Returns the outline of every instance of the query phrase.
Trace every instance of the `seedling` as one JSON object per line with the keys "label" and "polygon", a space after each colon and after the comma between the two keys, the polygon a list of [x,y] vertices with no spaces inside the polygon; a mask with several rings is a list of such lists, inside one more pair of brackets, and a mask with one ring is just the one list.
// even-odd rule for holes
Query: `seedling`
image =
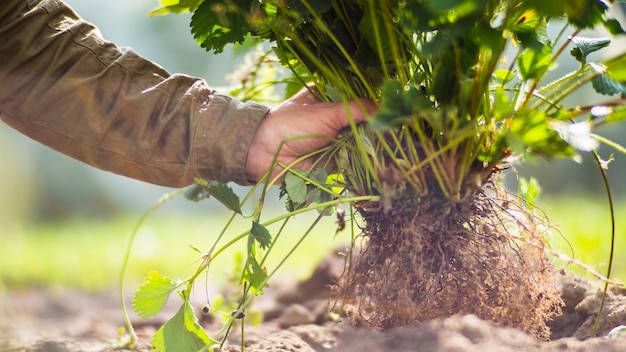
{"label": "seedling", "polygon": [[[588,38],[579,35],[582,30],[603,27],[614,36],[624,33],[619,23],[607,15],[611,0],[480,0],[458,1],[422,0],[279,0],[171,0],[154,13],[192,11],[191,29],[199,45],[218,54],[230,43],[270,43],[270,50],[259,57],[257,68],[277,61],[290,70],[291,77],[270,77],[271,85],[284,84],[288,96],[314,83],[320,100],[343,102],[356,97],[367,97],[379,103],[380,111],[365,124],[352,124],[332,145],[308,156],[319,160],[309,171],[275,163],[284,179],[281,190],[287,206],[286,214],[265,221],[262,215],[267,188],[263,183],[253,187],[242,201],[228,186],[200,180],[190,194],[192,199],[215,197],[234,213],[194,275],[181,283],[153,274],[135,295],[135,305],[150,316],[170,293],[178,289],[184,303],[179,312],[153,338],[157,350],[194,350],[222,345],[233,321],[242,318],[253,297],[262,293],[278,267],[269,270],[265,263],[287,222],[300,213],[316,211],[320,214],[304,232],[296,248],[322,218],[335,212],[338,230],[350,229],[354,247],[347,257],[346,272],[334,290],[335,300],[351,315],[382,329],[449,315],[471,313],[504,326],[519,328],[544,339],[550,336],[544,321],[558,314],[561,306],[543,232],[531,207],[537,194],[530,184],[523,185],[519,197],[508,194],[499,181],[502,173],[514,162],[524,162],[536,157],[577,159],[581,153],[593,153],[599,166],[606,166],[596,151],[604,143],[625,154],[626,148],[595,133],[599,127],[626,120],[626,53],[597,63],[589,55],[610,45],[610,38]],[[240,275],[241,301],[220,335],[211,339],[197,324],[189,297],[196,280],[226,248],[241,242],[248,253]],[[591,85],[598,93],[609,97],[591,106],[566,106],[564,100],[584,85]],[[569,52],[580,64],[577,69],[555,80],[547,81],[547,73]],[[226,239],[233,219],[249,221],[249,230]],[[237,92],[246,97],[257,96],[248,79]],[[550,35],[549,24],[563,27],[555,36]],[[244,215],[243,203],[254,204],[252,213]],[[253,77],[257,86],[266,85],[258,75]],[[347,215],[333,209],[338,206],[351,211]],[[266,185],[272,181],[268,169]],[[366,242],[363,250],[355,244]]]}

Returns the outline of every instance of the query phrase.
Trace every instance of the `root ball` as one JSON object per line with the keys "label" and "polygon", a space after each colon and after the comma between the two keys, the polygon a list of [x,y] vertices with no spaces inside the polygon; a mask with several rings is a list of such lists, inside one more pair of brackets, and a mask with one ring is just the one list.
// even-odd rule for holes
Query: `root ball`
{"label": "root ball", "polygon": [[511,207],[512,201],[497,198],[481,191],[465,202],[454,204],[442,197],[435,196],[400,199],[389,212],[363,211],[365,246],[359,253],[353,247],[353,257],[334,291],[336,300],[346,308],[355,319],[362,319],[370,325],[383,330],[415,322],[461,314],[473,314],[501,325],[521,329],[541,338],[549,338],[549,330],[544,322],[560,312],[561,302],[555,283],[552,266],[544,254],[544,239],[524,206]]}

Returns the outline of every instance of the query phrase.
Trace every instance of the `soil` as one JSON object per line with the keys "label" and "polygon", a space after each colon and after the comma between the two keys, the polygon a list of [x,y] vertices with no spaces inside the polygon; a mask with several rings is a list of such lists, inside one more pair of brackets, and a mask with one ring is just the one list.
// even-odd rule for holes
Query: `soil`
{"label": "soil", "polygon": [[[626,290],[613,288],[607,298],[596,338],[592,336],[594,321],[602,296],[598,283],[592,283],[573,276],[561,276],[559,286],[562,297],[566,304],[563,314],[549,323],[552,333],[551,341],[537,339],[519,330],[498,327],[471,315],[432,320],[380,332],[371,328],[351,324],[346,319],[332,321],[328,312],[328,284],[333,281],[344,263],[330,256],[321,263],[310,279],[296,284],[276,284],[255,302],[254,308],[263,312],[265,321],[259,326],[246,327],[245,335],[246,351],[336,351],[349,352],[386,351],[392,352],[415,351],[626,351],[626,332],[622,333],[619,327],[626,324]],[[92,352],[112,351],[122,323],[121,310],[116,294],[89,293],[66,290],[41,290],[29,289],[8,291],[0,296],[0,351],[63,352],[75,351]],[[150,347],[149,339],[158,327],[176,312],[179,303],[172,299],[172,304],[167,305],[161,315],[149,320],[132,318],[140,338],[138,351],[148,351]],[[224,351],[240,351],[240,336],[233,332]],[[201,322],[209,331],[214,328],[216,319],[203,318]]]}

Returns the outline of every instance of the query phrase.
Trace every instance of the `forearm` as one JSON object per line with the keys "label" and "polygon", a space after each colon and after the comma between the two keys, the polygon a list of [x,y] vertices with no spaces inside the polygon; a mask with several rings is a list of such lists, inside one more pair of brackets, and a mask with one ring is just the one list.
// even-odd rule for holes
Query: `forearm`
{"label": "forearm", "polygon": [[171,76],[161,68],[129,51],[124,51],[103,40],[92,26],[82,21],[65,5],[53,0],[29,6],[24,1],[4,0],[0,15],[0,116],[5,122],[29,136],[63,153],[102,169],[160,185],[178,187],[191,184],[196,177],[224,182],[233,181],[243,184],[247,183],[245,172],[246,157],[253,135],[268,109],[259,104],[243,104],[209,89],[204,81],[181,75]]}

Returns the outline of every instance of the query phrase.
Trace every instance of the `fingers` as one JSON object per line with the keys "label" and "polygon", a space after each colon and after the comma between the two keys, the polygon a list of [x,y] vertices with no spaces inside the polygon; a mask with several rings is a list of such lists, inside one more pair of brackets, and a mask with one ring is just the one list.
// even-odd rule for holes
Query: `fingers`
{"label": "fingers", "polygon": [[317,88],[313,86],[314,87],[304,88],[290,99],[289,102],[299,105],[317,105],[318,108],[324,109],[330,107],[336,110],[335,118],[340,118],[339,122],[341,123],[341,128],[349,126],[349,120],[348,116],[352,116],[356,124],[357,123],[366,122],[368,117],[373,115],[379,108],[375,101],[365,98],[356,98],[347,101],[347,105],[342,103],[324,102],[320,101],[312,91],[317,91]]}
{"label": "fingers", "polygon": [[337,132],[350,125],[351,120],[358,124],[364,122],[378,110],[376,103],[369,99],[360,98],[356,99],[352,99],[344,103],[320,103],[324,105],[319,105],[320,111],[323,109],[329,109],[326,111],[333,112],[330,114],[319,113],[319,116],[324,120],[323,122]]}
{"label": "fingers", "polygon": [[352,116],[356,123],[365,122],[370,116],[374,115],[378,108],[377,104],[372,100],[364,98],[359,98],[350,100],[349,100],[347,105],[348,109],[347,115],[348,113]]}
{"label": "fingers", "polygon": [[[343,103],[320,102],[310,91],[305,89],[270,111],[260,125],[252,139],[246,163],[246,171],[250,180],[256,182],[268,169],[271,165],[275,152],[283,142],[289,140],[280,150],[277,161],[288,165],[302,156],[328,145],[329,140],[322,138],[312,138],[294,139],[294,137],[309,135],[316,135],[334,138],[343,129],[351,124],[364,122],[378,110],[377,104],[373,101],[365,98],[353,99]],[[304,165],[311,165],[313,160],[305,160]]]}

